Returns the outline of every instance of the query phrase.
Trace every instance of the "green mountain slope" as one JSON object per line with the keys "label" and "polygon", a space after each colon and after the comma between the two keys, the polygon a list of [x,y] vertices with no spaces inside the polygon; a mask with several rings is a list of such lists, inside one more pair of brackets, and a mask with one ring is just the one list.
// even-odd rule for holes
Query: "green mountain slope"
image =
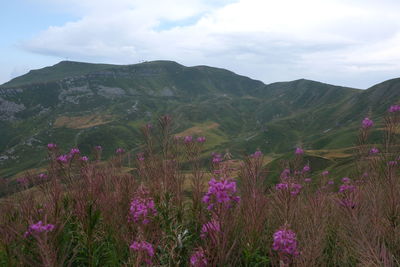
{"label": "green mountain slope", "polygon": [[187,67],[171,61],[155,61],[132,65],[117,65],[97,64],[63,61],[54,66],[32,71],[0,86],[0,176],[10,176],[21,170],[39,166],[45,158],[44,146],[49,142],[57,142],[64,150],[76,145],[87,154],[93,145],[103,145],[105,157],[111,155],[116,146],[136,150],[141,142],[139,126],[148,122],[154,122],[158,116],[169,113],[175,118],[176,133],[204,135],[211,141],[207,143],[208,152],[229,148],[235,156],[259,148],[268,153],[284,153],[299,145],[316,149],[348,147],[352,145],[360,120],[371,112],[378,120],[389,105],[399,100],[400,79],[391,80],[364,91],[306,80],[265,84],[223,69],[204,66]]}

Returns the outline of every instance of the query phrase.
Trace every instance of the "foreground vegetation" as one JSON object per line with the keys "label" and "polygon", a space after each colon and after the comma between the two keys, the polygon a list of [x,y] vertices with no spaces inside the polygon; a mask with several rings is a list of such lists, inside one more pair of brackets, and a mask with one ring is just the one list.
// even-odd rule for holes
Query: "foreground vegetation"
{"label": "foreground vegetation", "polygon": [[311,176],[312,168],[303,158],[304,152],[302,148],[295,149],[292,160],[283,162],[279,184],[271,185],[263,161],[263,153],[258,150],[238,163],[231,160],[229,154],[214,153],[207,164],[201,159],[202,148],[207,140],[203,137],[174,137],[171,132],[172,119],[168,116],[160,117],[157,127],[147,124],[142,130],[146,141],[141,152],[134,157],[119,147],[113,159],[107,162],[101,161],[102,146],[95,146],[90,160],[75,147],[67,154],[61,154],[56,144],[48,144],[49,164],[47,171],[42,173],[27,173],[25,177],[19,179],[19,190],[0,201],[0,264],[6,266],[229,266],[395,266],[400,264],[400,206],[399,153],[396,142],[400,118],[398,105],[390,109],[385,121],[385,137],[381,145],[367,145],[367,139],[374,122],[366,118],[361,124],[353,171],[349,169],[349,177],[331,177],[326,170],[318,176]]}

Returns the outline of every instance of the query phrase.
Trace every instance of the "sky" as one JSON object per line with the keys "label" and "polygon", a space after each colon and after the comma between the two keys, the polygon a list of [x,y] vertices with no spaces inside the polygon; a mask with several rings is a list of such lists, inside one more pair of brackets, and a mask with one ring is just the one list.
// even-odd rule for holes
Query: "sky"
{"label": "sky", "polygon": [[212,0],[14,0],[1,2],[0,8],[0,84],[31,70],[53,65],[62,60],[69,60],[98,63],[131,64],[153,60],[172,60],[187,66],[204,65],[225,68],[242,75],[268,83],[294,80],[302,78],[363,89],[385,80],[400,77],[400,0]]}

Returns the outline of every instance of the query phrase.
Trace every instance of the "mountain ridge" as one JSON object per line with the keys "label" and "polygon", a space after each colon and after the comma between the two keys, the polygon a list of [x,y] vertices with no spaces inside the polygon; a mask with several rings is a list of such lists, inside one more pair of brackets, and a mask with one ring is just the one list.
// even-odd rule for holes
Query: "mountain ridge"
{"label": "mountain ridge", "polygon": [[308,149],[326,149],[350,147],[355,140],[360,119],[370,115],[379,122],[389,105],[400,101],[400,79],[393,79],[364,90],[333,85],[305,79],[267,84],[224,69],[205,66],[187,67],[172,61],[153,61],[128,65],[99,64],[69,61],[64,61],[55,65],[30,72],[0,86],[0,125],[2,132],[0,143],[0,176],[8,176],[18,171],[40,165],[39,159],[45,156],[43,148],[48,142],[58,142],[63,150],[76,145],[85,153],[89,153],[93,145],[105,146],[104,156],[111,156],[116,146],[136,150],[140,148],[140,125],[156,121],[157,117],[164,114],[171,114],[176,120],[175,132],[195,132],[204,127],[202,134],[208,138],[206,152],[219,151],[229,148],[236,154],[260,148],[266,153],[285,153],[300,145]]}

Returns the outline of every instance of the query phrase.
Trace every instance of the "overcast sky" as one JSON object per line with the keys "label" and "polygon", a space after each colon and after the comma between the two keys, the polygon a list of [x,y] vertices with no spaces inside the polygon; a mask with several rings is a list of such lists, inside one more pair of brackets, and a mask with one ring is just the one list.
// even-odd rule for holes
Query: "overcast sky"
{"label": "overcast sky", "polygon": [[400,76],[400,0],[196,0],[14,0],[1,2],[0,9],[0,84],[31,69],[35,69],[55,64],[64,59],[77,61],[128,64],[160,59],[173,60],[187,66],[206,65],[225,68],[267,83],[305,78],[334,84],[359,88],[367,88],[376,83]]}

